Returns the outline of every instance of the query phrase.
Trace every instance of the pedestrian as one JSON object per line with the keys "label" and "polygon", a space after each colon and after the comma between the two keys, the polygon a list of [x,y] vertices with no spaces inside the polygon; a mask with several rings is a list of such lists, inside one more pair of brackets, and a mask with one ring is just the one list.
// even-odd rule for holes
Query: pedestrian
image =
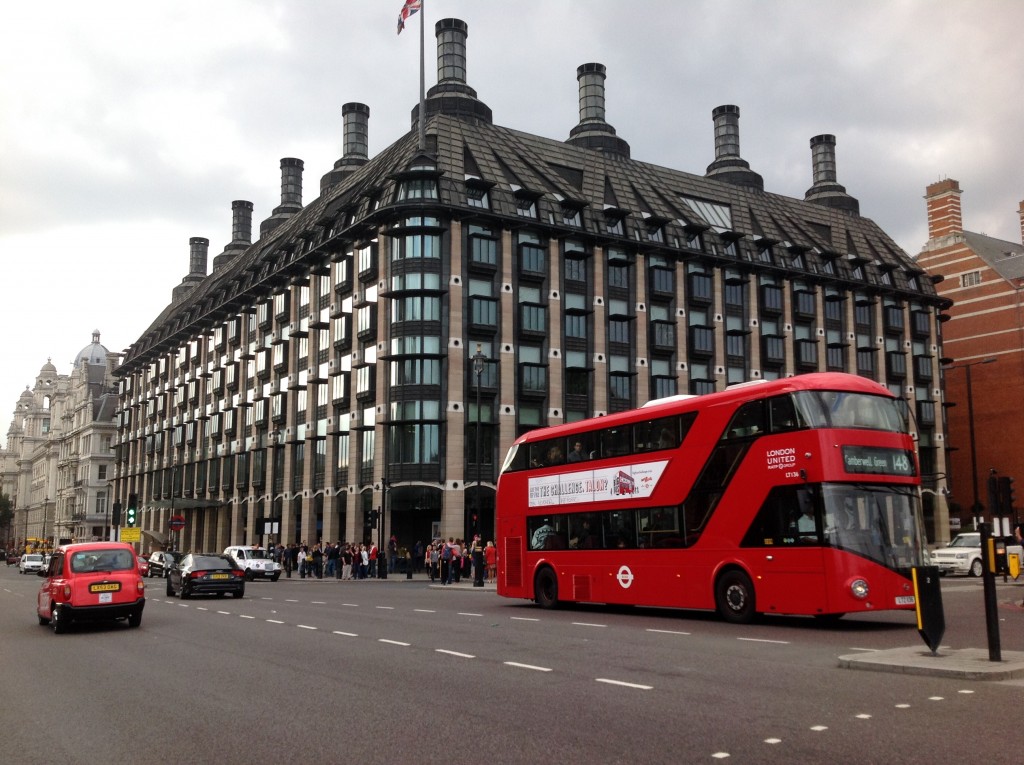
{"label": "pedestrian", "polygon": [[298,567],[300,578],[305,579],[307,574],[307,552],[304,546],[299,548],[297,556]]}
{"label": "pedestrian", "polygon": [[367,578],[369,569],[369,553],[365,544],[360,546],[360,564],[359,579],[364,580]]}
{"label": "pedestrian", "polygon": [[398,552],[398,546],[396,537],[393,533],[388,542],[387,550],[388,552],[388,574],[394,574],[397,566]]}
{"label": "pedestrian", "polygon": [[326,567],[325,574],[328,578],[337,576],[339,552],[338,545],[328,543],[326,554]]}
{"label": "pedestrian", "polygon": [[486,565],[487,579],[490,581],[496,581],[497,549],[492,541],[488,541],[484,550],[484,554]]}

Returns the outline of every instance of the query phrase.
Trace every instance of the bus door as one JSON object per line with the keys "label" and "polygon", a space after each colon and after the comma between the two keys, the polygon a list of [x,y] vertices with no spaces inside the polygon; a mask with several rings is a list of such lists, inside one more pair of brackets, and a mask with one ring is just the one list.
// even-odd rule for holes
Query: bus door
{"label": "bus door", "polygon": [[743,539],[742,546],[753,576],[757,610],[766,613],[796,613],[811,614],[826,611],[827,583],[825,574],[821,507],[817,487],[800,484],[773,487]]}

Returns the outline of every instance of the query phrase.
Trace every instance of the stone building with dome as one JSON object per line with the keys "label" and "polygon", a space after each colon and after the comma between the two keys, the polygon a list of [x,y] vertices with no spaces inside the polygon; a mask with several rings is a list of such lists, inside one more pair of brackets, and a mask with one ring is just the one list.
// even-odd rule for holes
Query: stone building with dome
{"label": "stone building with dome", "polygon": [[113,464],[114,413],[116,408],[116,391],[113,374],[119,359],[100,343],[100,333],[96,329],[89,343],[73,358],[70,374],[60,374],[50,359],[41,367],[32,387],[27,387],[18,398],[7,435],[7,447],[2,453],[2,491],[11,498],[14,510],[13,524],[5,541],[23,545],[25,539],[45,540],[50,545],[65,541],[88,541],[109,537]]}

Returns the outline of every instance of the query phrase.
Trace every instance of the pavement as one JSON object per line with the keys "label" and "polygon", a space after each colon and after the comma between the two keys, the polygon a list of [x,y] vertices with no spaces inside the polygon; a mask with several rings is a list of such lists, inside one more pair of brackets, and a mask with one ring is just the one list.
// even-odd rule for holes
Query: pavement
{"label": "pavement", "polygon": [[1024,651],[999,651],[1000,661],[991,661],[989,649],[972,648],[956,649],[940,646],[935,654],[924,645],[867,652],[838,657],[841,668],[881,671],[905,674],[937,676],[970,680],[982,680],[999,681],[1024,678]]}

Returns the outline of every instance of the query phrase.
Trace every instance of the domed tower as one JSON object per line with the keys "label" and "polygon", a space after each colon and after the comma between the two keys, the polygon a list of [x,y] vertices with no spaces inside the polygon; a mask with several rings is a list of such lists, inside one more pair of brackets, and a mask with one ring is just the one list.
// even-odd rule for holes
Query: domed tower
{"label": "domed tower", "polygon": [[84,361],[90,365],[107,365],[107,359],[108,351],[100,342],[100,332],[97,328],[92,334],[92,342],[81,350],[77,355],[73,361],[73,368],[79,368]]}

